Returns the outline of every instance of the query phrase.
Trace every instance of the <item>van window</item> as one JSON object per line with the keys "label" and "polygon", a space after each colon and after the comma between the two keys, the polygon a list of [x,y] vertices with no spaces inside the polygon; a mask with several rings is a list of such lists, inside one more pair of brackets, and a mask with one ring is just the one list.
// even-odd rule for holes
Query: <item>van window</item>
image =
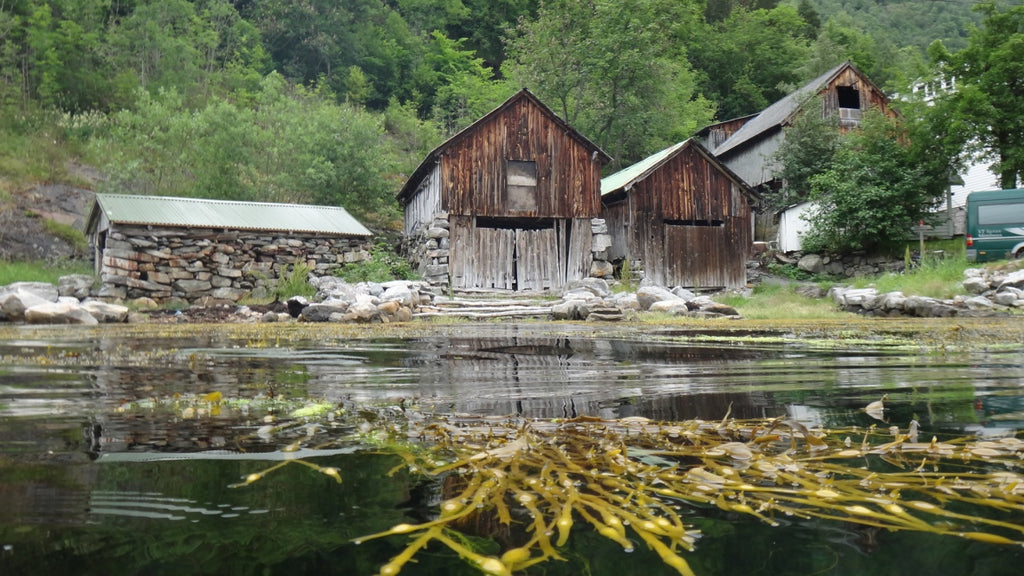
{"label": "van window", "polygon": [[1019,224],[1024,222],[1024,203],[1017,203],[1013,204],[982,204],[978,206],[978,226],[991,226],[1013,224]]}

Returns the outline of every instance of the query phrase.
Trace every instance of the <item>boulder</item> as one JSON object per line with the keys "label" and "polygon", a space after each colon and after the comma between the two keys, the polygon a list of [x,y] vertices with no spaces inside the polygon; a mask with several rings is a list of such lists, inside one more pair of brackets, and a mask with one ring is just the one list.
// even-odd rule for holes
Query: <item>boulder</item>
{"label": "boulder", "polygon": [[799,285],[795,288],[795,292],[800,295],[809,298],[818,299],[822,298],[826,295],[827,291],[817,284],[805,283]]}
{"label": "boulder", "polygon": [[612,306],[599,306],[590,309],[589,313],[586,318],[586,322],[612,322],[621,321],[626,317],[622,310]]}
{"label": "boulder", "polygon": [[379,298],[384,302],[393,301],[402,305],[411,306],[415,300],[413,292],[407,284],[394,284],[385,287]]}
{"label": "boulder", "polygon": [[369,322],[379,318],[377,306],[372,301],[365,299],[360,299],[349,307],[346,317],[347,321],[362,322]]}
{"label": "boulder", "polygon": [[916,296],[911,296],[906,298],[903,308],[905,313],[909,315],[921,317],[949,317],[957,315],[957,309],[950,305],[931,298]]}
{"label": "boulder", "polygon": [[63,302],[46,302],[27,309],[24,315],[26,322],[30,324],[70,324],[95,325],[99,323],[93,315],[80,304],[65,301]]}
{"label": "boulder", "polygon": [[649,310],[654,303],[664,301],[672,301],[685,304],[686,300],[680,298],[664,287],[654,286],[643,286],[637,292],[637,300],[641,310]]}
{"label": "boulder", "polygon": [[98,300],[88,300],[82,303],[82,307],[87,311],[100,323],[122,323],[126,322],[128,318],[129,310],[126,306],[108,303]]}
{"label": "boulder", "polygon": [[874,288],[864,288],[860,289],[846,288],[847,289],[836,290],[833,294],[834,301],[839,305],[845,307],[861,307],[866,308],[873,307],[873,301],[878,295],[878,291]]}
{"label": "boulder", "polygon": [[552,317],[556,320],[576,320],[581,319],[579,308],[586,301],[578,299],[571,299],[553,305],[551,308]]}
{"label": "boulder", "polygon": [[29,293],[45,301],[56,302],[60,295],[58,289],[55,285],[44,282],[26,282],[15,282],[0,288],[0,296],[9,293]]}
{"label": "boulder", "polygon": [[60,277],[57,285],[59,296],[68,296],[83,300],[89,297],[95,279],[93,276],[84,274],[73,274]]}
{"label": "boulder", "polygon": [[981,294],[989,290],[990,286],[988,281],[986,278],[978,276],[972,276],[963,281],[962,286],[966,292],[973,294]]}
{"label": "boulder", "polygon": [[691,300],[697,297],[697,294],[685,288],[677,286],[670,291],[678,297],[684,300]]}
{"label": "boulder", "polygon": [[799,269],[812,274],[817,274],[822,272],[825,266],[825,262],[821,255],[814,254],[807,254],[798,260],[797,265]]}
{"label": "boulder", "polygon": [[594,260],[591,265],[589,277],[598,278],[609,278],[614,276],[614,268],[612,264],[604,260]]}
{"label": "boulder", "polygon": [[895,291],[879,295],[875,300],[876,308],[886,311],[902,311],[906,301],[906,296],[901,292]]}
{"label": "boulder", "polygon": [[604,279],[596,277],[583,278],[579,283],[579,287],[584,289],[599,297],[604,298],[611,296],[612,292],[608,284]]}
{"label": "boulder", "polygon": [[998,285],[997,291],[1001,291],[1005,288],[1010,287],[1021,289],[1024,288],[1024,270],[1018,270],[1008,274]]}
{"label": "boulder", "polygon": [[26,311],[31,308],[46,303],[56,303],[57,297],[50,299],[41,297],[38,293],[19,289],[5,294],[0,294],[0,317],[13,321],[19,321],[24,320]]}
{"label": "boulder", "polygon": [[310,304],[302,309],[298,317],[302,320],[308,322],[325,322],[330,321],[331,314],[345,314],[349,312],[350,306],[348,302],[337,300],[331,300],[326,302]]}
{"label": "boulder", "polygon": [[976,296],[964,299],[964,303],[969,310],[987,310],[995,308],[997,306],[994,302],[983,296]]}
{"label": "boulder", "polygon": [[682,315],[689,311],[688,303],[681,299],[676,300],[662,300],[653,303],[647,310],[653,312],[661,312],[676,315]]}
{"label": "boulder", "polygon": [[722,303],[715,302],[710,305],[701,307],[699,310],[700,312],[711,313],[723,316],[739,316],[739,312],[733,307]]}

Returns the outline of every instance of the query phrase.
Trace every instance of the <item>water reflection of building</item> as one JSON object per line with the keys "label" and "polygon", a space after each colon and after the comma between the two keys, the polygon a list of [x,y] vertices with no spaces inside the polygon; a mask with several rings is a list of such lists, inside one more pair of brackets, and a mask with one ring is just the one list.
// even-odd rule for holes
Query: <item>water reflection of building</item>
{"label": "water reflection of building", "polygon": [[757,392],[721,392],[718,385],[726,364],[760,357],[761,352],[754,350],[725,350],[720,347],[584,338],[514,338],[448,338],[435,340],[412,351],[404,364],[416,372],[420,401],[443,397],[449,411],[479,414],[517,414],[533,418],[556,418],[586,415],[614,418],[637,415],[658,419],[723,418],[732,406],[733,417],[761,417],[769,411],[770,395]]}

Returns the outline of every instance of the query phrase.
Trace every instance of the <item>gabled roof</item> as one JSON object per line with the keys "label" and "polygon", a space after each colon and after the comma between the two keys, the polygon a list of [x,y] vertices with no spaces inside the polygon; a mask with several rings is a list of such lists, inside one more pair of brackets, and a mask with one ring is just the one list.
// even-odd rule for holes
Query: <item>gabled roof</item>
{"label": "gabled roof", "polygon": [[842,72],[848,68],[852,69],[865,81],[874,86],[853,64],[847,61],[826,72],[793,92],[772,104],[747,123],[713,151],[716,156],[720,156],[765,133],[781,127],[792,122],[795,115],[804,105],[811,98],[818,94]]}
{"label": "gabled roof", "polygon": [[645,179],[686,148],[692,148],[736,183],[748,195],[756,199],[760,197],[736,174],[716,158],[697,140],[693,138],[689,138],[654,154],[628,167],[602,179],[601,184],[601,191],[602,197],[607,197],[619,191],[627,191],[635,184]]}
{"label": "gabled roof", "polygon": [[542,110],[553,122],[564,130],[571,137],[593,153],[600,160],[602,165],[612,161],[610,157],[594,143],[572,128],[548,107],[544,104],[529,90],[524,88],[512,96],[502,104],[477,120],[453,136],[429,153],[423,161],[412,174],[396,197],[401,201],[412,195],[416,190],[420,182],[432,168],[437,161],[439,156],[448,148],[465,138],[481,125],[486,123],[522,99],[527,99]]}
{"label": "gabled roof", "polygon": [[259,231],[281,231],[352,236],[370,236],[371,232],[340,207],[249,202],[118,194],[98,194],[88,221],[87,230],[91,230],[97,223],[101,212],[111,223],[194,228],[210,228]]}

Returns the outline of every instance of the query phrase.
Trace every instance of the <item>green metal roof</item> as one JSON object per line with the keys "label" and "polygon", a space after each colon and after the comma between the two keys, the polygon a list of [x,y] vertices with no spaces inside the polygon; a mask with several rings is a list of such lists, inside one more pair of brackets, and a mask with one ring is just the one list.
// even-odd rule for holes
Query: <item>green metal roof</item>
{"label": "green metal roof", "polygon": [[217,228],[262,231],[283,231],[353,236],[370,236],[371,232],[349,214],[344,208],[338,207],[250,202],[116,194],[96,194],[96,204],[89,222],[91,227],[99,209],[112,223],[197,228]]}
{"label": "green metal roof", "polygon": [[691,140],[685,140],[654,154],[632,165],[606,177],[601,180],[601,192],[602,196],[627,187],[633,183],[643,179],[651,171],[661,165],[661,163],[670,158],[679,150],[686,146]]}

